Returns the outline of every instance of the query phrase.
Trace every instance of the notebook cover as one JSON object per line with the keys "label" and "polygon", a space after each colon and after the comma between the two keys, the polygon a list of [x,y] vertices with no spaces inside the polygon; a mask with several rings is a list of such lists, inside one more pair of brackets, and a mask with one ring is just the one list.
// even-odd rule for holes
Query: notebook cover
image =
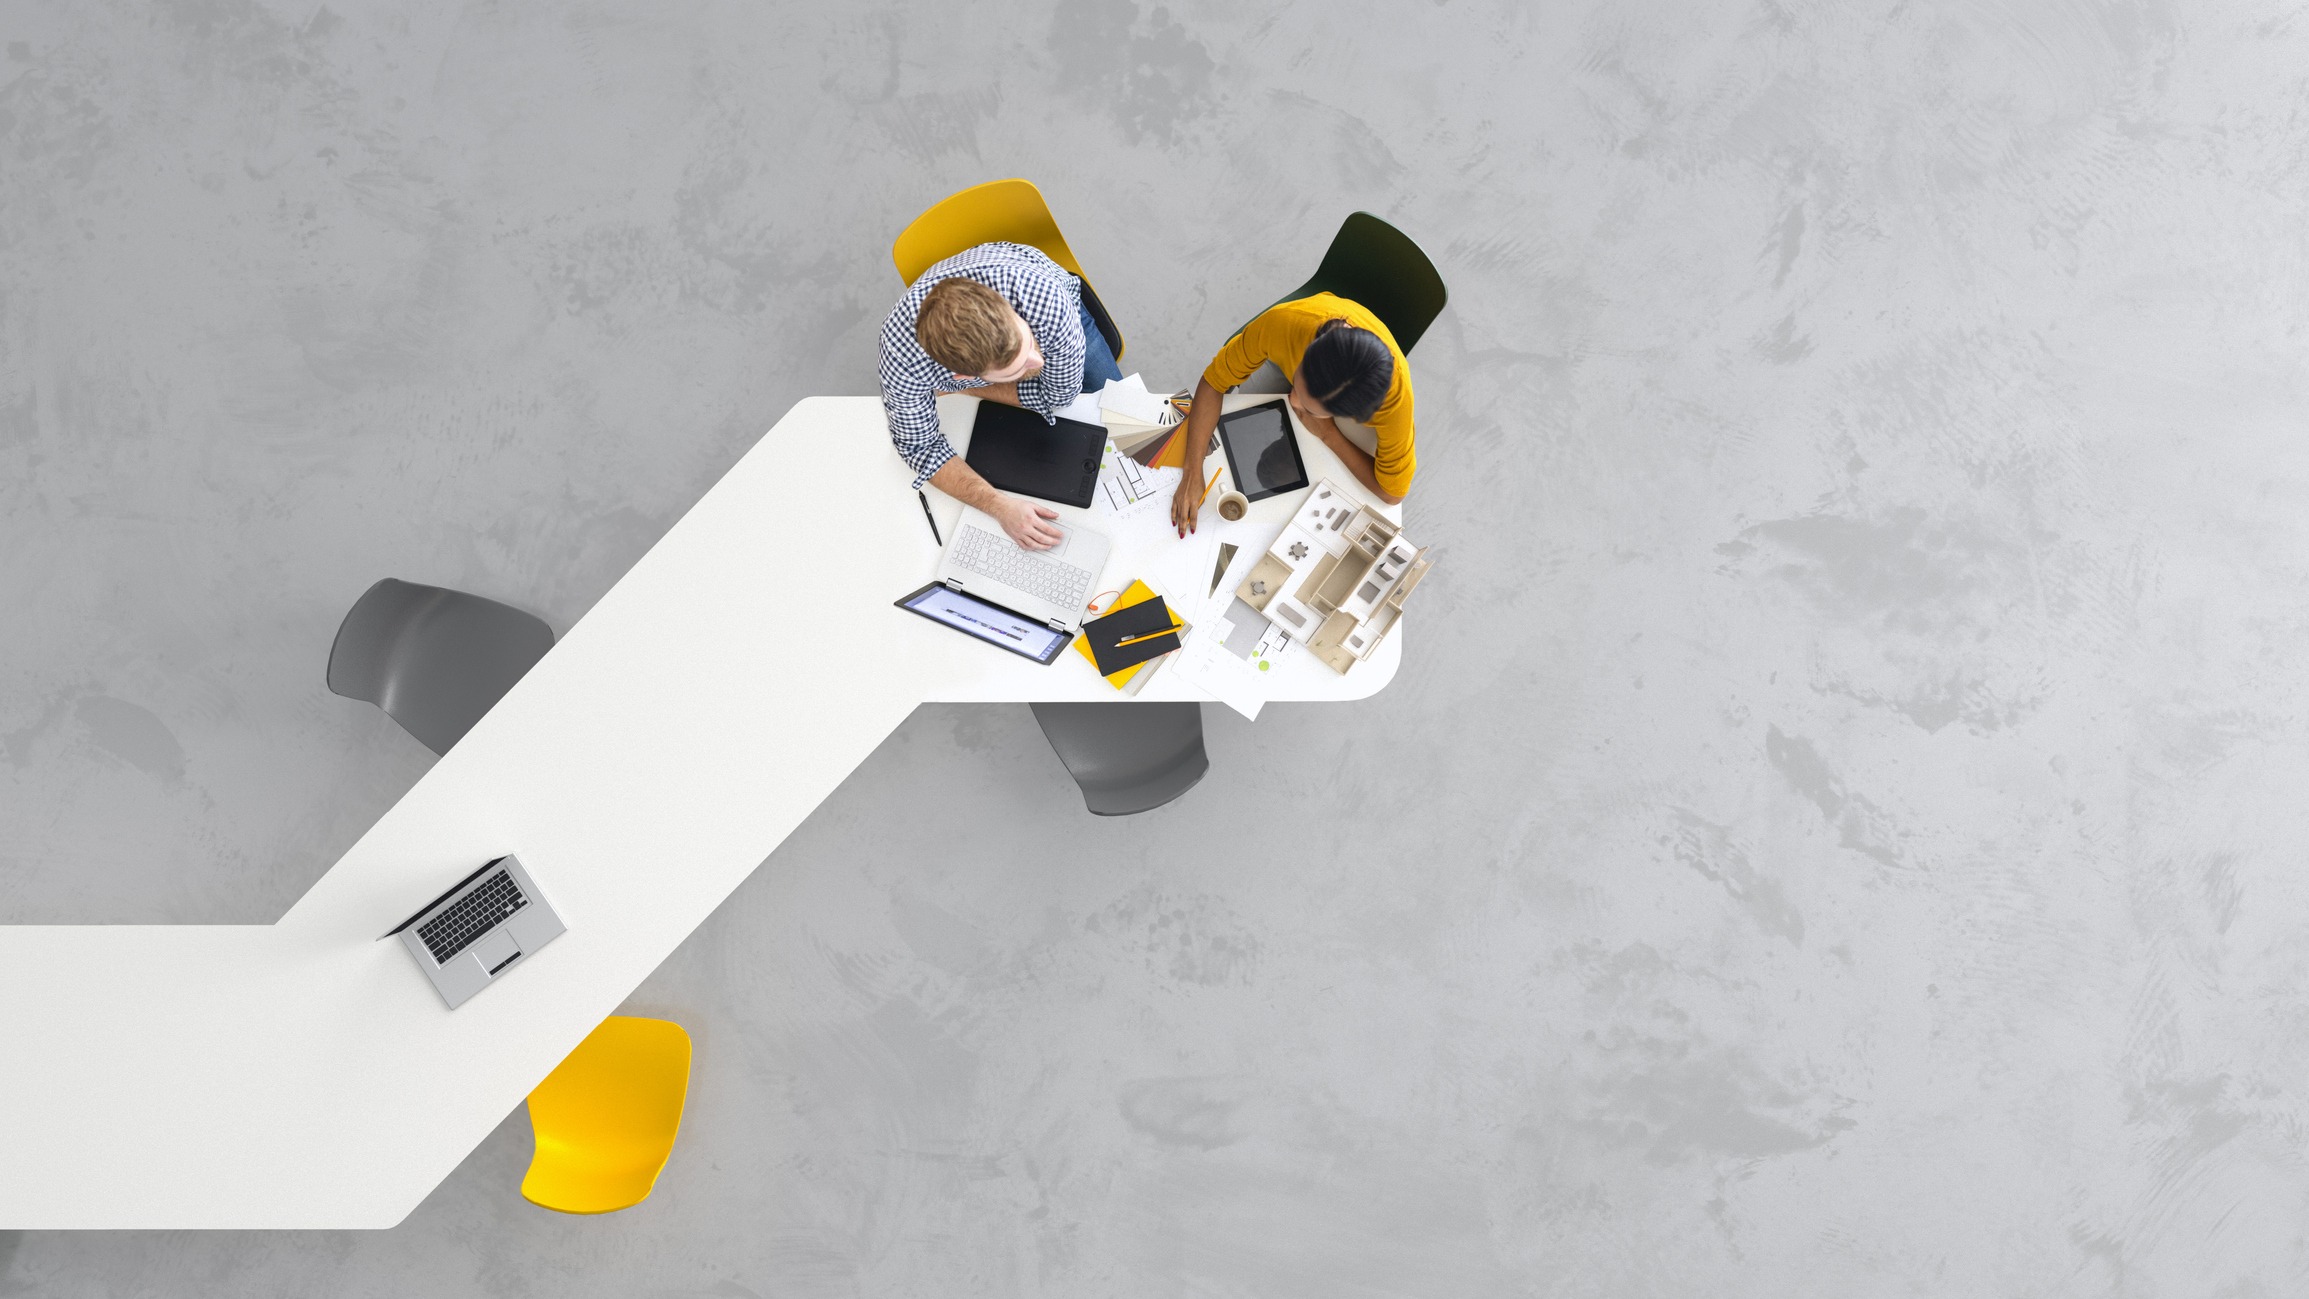
{"label": "notebook cover", "polygon": [[1168,653],[1181,645],[1175,630],[1125,646],[1117,642],[1176,628],[1177,622],[1160,596],[1155,596],[1086,623],[1082,627],[1083,639],[1088,642],[1094,662],[1101,673],[1110,675]]}
{"label": "notebook cover", "polygon": [[[1134,581],[1108,610],[1108,616],[1125,608],[1156,597],[1155,592],[1142,581]],[[1134,677],[1148,668],[1146,663],[1131,665],[1112,673],[1104,674],[1109,683],[1119,690],[1125,690]],[[1086,638],[1078,635],[1073,644],[1074,649],[1095,669],[1097,661]]]}

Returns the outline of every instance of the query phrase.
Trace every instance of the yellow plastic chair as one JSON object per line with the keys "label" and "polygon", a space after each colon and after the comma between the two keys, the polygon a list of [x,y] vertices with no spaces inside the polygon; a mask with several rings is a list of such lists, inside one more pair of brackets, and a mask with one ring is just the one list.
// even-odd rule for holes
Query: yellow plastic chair
{"label": "yellow plastic chair", "polygon": [[1116,360],[1121,360],[1125,345],[1122,335],[1081,269],[1038,188],[1021,178],[979,184],[940,201],[914,220],[895,240],[892,253],[897,270],[909,286],[934,264],[977,245],[995,241],[1015,242],[1036,248],[1083,281],[1084,301]]}
{"label": "yellow plastic chair", "polygon": [[649,1197],[678,1135],[691,1063],[691,1040],[683,1028],[666,1020],[612,1016],[595,1029],[527,1098],[536,1151],[521,1187],[524,1198],[541,1207],[575,1215],[606,1213],[629,1207]]}

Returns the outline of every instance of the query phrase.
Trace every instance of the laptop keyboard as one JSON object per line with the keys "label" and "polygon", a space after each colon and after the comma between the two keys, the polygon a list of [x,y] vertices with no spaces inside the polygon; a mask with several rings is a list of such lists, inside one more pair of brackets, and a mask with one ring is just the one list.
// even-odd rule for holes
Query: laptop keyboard
{"label": "laptop keyboard", "polygon": [[418,929],[419,936],[438,964],[445,964],[489,931],[526,905],[528,901],[506,871],[500,870],[495,875]]}
{"label": "laptop keyboard", "polygon": [[1055,603],[1070,611],[1079,610],[1095,576],[1087,569],[1033,552],[1025,551],[1004,535],[965,525],[961,528],[951,555],[956,566]]}

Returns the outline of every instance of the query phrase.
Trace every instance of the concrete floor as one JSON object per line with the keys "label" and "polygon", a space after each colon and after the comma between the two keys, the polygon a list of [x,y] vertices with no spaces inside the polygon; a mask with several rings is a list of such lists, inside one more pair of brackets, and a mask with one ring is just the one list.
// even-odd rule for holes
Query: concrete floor
{"label": "concrete floor", "polygon": [[2309,27],[2274,7],[2203,3],[1684,3],[964,6],[0,4],[0,922],[261,922],[281,913],[431,761],[379,713],[322,689],[329,638],[355,595],[388,573],[512,599],[565,629],[798,397],[872,391],[874,328],[898,291],[888,240],[937,196],[1002,175],[1038,180],[1131,340],[1124,368],[1184,383],[1237,322],[1305,275],[1348,210],[1372,209],[1426,243],[1454,298],[1415,356],[1424,455],[1409,519],[1443,561],[1411,620],[1403,675],[1368,704],[1209,715],[1213,776],[1171,808],[1119,824],[1089,819],[1023,706],[923,708],[646,984],[630,1006],[687,1024],[699,1047],[685,1134],[652,1201],[607,1219],[561,1218],[518,1198],[530,1137],[519,1110],[405,1223],[389,1233],[0,1234],[0,1296],[171,1296],[2294,1296],[2309,1291],[2309,885],[2304,880],[2309,454],[2303,446]]}

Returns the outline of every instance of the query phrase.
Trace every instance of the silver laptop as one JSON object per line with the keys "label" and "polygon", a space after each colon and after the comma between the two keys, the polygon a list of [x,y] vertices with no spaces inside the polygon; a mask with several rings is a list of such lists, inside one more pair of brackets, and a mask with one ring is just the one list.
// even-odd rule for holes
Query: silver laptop
{"label": "silver laptop", "polygon": [[943,550],[935,580],[955,590],[998,604],[1062,632],[1078,630],[1111,550],[1111,538],[1067,518],[1045,522],[1060,531],[1064,540],[1049,550],[1029,551],[1016,544],[992,517],[965,504],[953,535]]}
{"label": "silver laptop", "polygon": [[379,939],[398,936],[452,1010],[567,930],[516,857],[509,855],[488,862]]}

